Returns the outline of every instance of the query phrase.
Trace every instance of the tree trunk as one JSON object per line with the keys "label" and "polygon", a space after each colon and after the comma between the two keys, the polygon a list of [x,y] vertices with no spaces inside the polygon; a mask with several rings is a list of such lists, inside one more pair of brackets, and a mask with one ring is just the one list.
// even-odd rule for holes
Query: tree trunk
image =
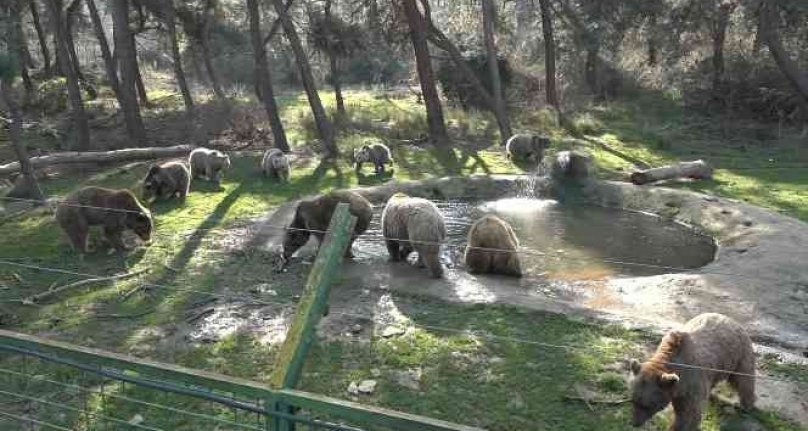
{"label": "tree trunk", "polygon": [[135,34],[130,31],[132,48],[135,61],[134,60],[135,74],[135,81],[138,97],[142,106],[149,106],[149,102],[148,97],[137,58],[137,46]]}
{"label": "tree trunk", "polygon": [[201,33],[198,41],[202,56],[204,65],[210,81],[215,96],[220,100],[227,99],[222,88],[216,71],[213,64],[210,48],[210,24],[211,18],[209,15],[209,10],[213,7],[213,3],[211,0],[207,0],[205,4],[205,8],[204,12],[205,16],[202,23]]}
{"label": "tree trunk", "polygon": [[634,172],[630,174],[630,179],[633,184],[640,185],[663,180],[679,178],[702,179],[711,179],[713,174],[713,168],[702,160],[687,162],[682,162],[670,165]]}
{"label": "tree trunk", "polygon": [[83,103],[81,91],[79,84],[79,79],[71,62],[67,40],[60,3],[56,0],[47,0],[51,13],[51,18],[53,22],[55,30],[54,35],[58,57],[61,61],[61,67],[65,73],[69,99],[71,108],[70,111],[71,117],[76,134],[76,146],[78,150],[86,150],[90,148],[90,134],[88,120]]}
{"label": "tree trunk", "polygon": [[556,83],[555,50],[556,45],[554,37],[554,33],[552,24],[553,20],[549,3],[551,0],[539,0],[539,4],[541,12],[542,26],[542,30],[545,48],[545,56],[546,102],[557,109],[560,109]]}
{"label": "tree trunk", "polygon": [[50,76],[52,73],[52,66],[49,48],[48,47],[46,35],[41,24],[39,11],[35,0],[29,0],[30,11],[32,16],[33,24],[35,28],[43,61],[43,70],[46,76]]}
{"label": "tree trunk", "polygon": [[272,86],[270,70],[268,64],[266,52],[263,41],[260,28],[261,16],[260,8],[257,0],[247,0],[251,42],[253,51],[255,66],[255,76],[257,88],[260,90],[261,96],[273,135],[275,147],[284,152],[290,151],[283,126],[279,114],[278,107],[274,98],[274,90]]}
{"label": "tree trunk", "polygon": [[496,47],[495,43],[494,28],[494,22],[496,18],[496,13],[492,0],[483,0],[482,4],[483,12],[483,23],[485,43],[490,77],[492,84],[492,95],[494,99],[494,107],[500,130],[501,140],[501,144],[505,145],[506,142],[512,135],[510,124],[505,105]]}
{"label": "tree trunk", "polygon": [[99,43],[102,58],[104,62],[106,72],[110,85],[114,92],[117,100],[121,103],[121,96],[119,88],[119,81],[115,64],[110,50],[108,41],[106,37],[103,25],[94,0],[86,0],[94,30]]}
{"label": "tree trunk", "polygon": [[[116,163],[132,161],[187,156],[194,147],[189,145],[180,145],[169,147],[155,147],[135,148],[107,151],[55,153],[29,159],[33,169],[59,164],[94,163]],[[7,175],[21,170],[21,164],[17,162],[0,165],[0,175]]]}
{"label": "tree trunk", "polygon": [[[426,108],[428,127],[430,138],[435,145],[443,146],[449,143],[441,104],[435,82],[427,40],[428,25],[427,6],[426,0],[404,0],[404,7],[416,60],[416,65],[422,92]],[[424,11],[423,16],[415,1],[420,1]]]}
{"label": "tree trunk", "polygon": [[713,59],[712,57],[713,71],[713,77],[712,90],[716,96],[722,94],[725,70],[724,49],[726,34],[729,24],[729,20],[732,9],[729,3],[723,3],[718,6],[716,18],[712,25]]}
{"label": "tree trunk", "polygon": [[21,173],[22,174],[11,191],[7,195],[7,197],[23,199],[31,199],[41,201],[45,199],[34,174],[33,168],[28,155],[25,144],[22,138],[22,114],[13,91],[11,84],[0,77],[0,95],[8,108],[11,119],[9,126],[9,133],[11,142],[18,159]]}
{"label": "tree trunk", "polygon": [[80,8],[81,0],[73,0],[68,6],[66,10],[65,20],[66,38],[70,60],[70,62],[81,84],[86,85],[86,79],[82,73],[77,53],[73,36],[73,21]]}
{"label": "tree trunk", "polygon": [[272,0],[288,41],[295,55],[300,74],[301,79],[309,101],[315,121],[325,149],[325,158],[336,158],[339,154],[338,150],[334,141],[334,134],[333,127],[327,116],[316,88],[313,76],[309,62],[293,23],[284,6],[282,0]]}
{"label": "tree trunk", "polygon": [[506,113],[496,109],[496,104],[494,98],[478,78],[474,71],[472,71],[459,50],[444,33],[434,26],[427,15],[428,34],[427,35],[429,41],[439,48],[448,53],[453,63],[459,70],[467,82],[473,87],[475,92],[482,98],[484,103],[497,118],[498,126],[507,123],[507,119],[504,119]]}
{"label": "tree trunk", "polygon": [[337,111],[340,116],[344,116],[346,112],[345,109],[341,85],[341,80],[337,56],[333,53],[329,53],[329,58],[331,78],[333,89],[334,87]]}
{"label": "tree trunk", "polygon": [[129,6],[128,0],[111,0],[114,33],[115,53],[117,58],[120,74],[120,103],[124,116],[127,133],[131,141],[136,145],[143,145],[146,141],[146,135],[139,109],[136,91],[137,70],[136,65],[137,60],[132,42],[133,40],[130,33],[128,16]]}
{"label": "tree trunk", "polygon": [[761,22],[760,29],[764,43],[768,46],[770,53],[780,69],[801,97],[808,103],[808,76],[802,73],[797,63],[790,57],[782,43],[779,33],[779,12],[777,8],[777,4],[771,0],[764,0],[761,4],[760,15],[761,13]]}
{"label": "tree trunk", "polygon": [[176,81],[182,95],[187,114],[192,113],[194,106],[192,97],[185,75],[182,65],[181,52],[179,46],[179,41],[177,36],[176,21],[176,12],[174,4],[174,0],[170,0],[166,2],[168,12],[165,20],[169,35],[171,47],[171,52],[173,69]]}
{"label": "tree trunk", "polygon": [[[345,108],[341,87],[339,65],[337,55],[332,52],[328,53],[331,78],[333,89],[334,87],[337,111],[340,116],[345,116]],[[331,7],[332,3],[331,0],[326,0],[324,10],[326,22],[331,22]]]}
{"label": "tree trunk", "polygon": [[22,11],[23,5],[21,0],[12,0],[8,7],[10,14],[9,42],[18,60],[19,73],[23,81],[27,100],[33,96],[33,84],[28,71],[26,57],[30,56],[27,49],[27,43],[23,29],[22,16]]}

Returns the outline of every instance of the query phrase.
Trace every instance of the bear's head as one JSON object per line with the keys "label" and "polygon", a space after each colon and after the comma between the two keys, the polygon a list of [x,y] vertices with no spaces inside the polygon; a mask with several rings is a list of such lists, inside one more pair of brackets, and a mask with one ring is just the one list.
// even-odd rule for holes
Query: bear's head
{"label": "bear's head", "polygon": [[354,149],[353,160],[360,163],[371,162],[371,150],[370,146],[366,144],[359,148]]}
{"label": "bear's head", "polygon": [[307,213],[313,204],[307,201],[304,201],[299,204],[292,222],[286,231],[283,242],[281,255],[285,262],[289,260],[297,250],[307,243],[310,237],[311,233],[307,227],[307,221],[306,223]]}
{"label": "bear's head", "polygon": [[678,375],[666,372],[656,364],[650,363],[641,363],[633,358],[629,364],[632,376],[630,381],[632,412],[632,425],[636,427],[641,426],[657,413],[663,409],[672,401],[675,389],[679,381]]}
{"label": "bear's head", "polygon": [[151,239],[153,225],[152,218],[148,210],[142,209],[142,212],[133,212],[128,214],[126,226],[130,229],[143,241],[147,244]]}
{"label": "bear's head", "polygon": [[142,197],[146,202],[159,195],[159,191],[161,186],[163,174],[163,169],[158,165],[152,165],[143,180],[142,189]]}
{"label": "bear's head", "polygon": [[218,171],[225,171],[229,169],[231,165],[229,155],[217,151],[213,158],[217,161],[215,165],[218,165]]}

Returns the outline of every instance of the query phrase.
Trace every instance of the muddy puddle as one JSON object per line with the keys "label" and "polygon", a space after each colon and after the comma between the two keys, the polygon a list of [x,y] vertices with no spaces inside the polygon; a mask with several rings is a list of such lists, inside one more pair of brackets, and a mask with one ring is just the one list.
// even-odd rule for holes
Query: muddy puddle
{"label": "muddy puddle", "polygon": [[[670,273],[673,268],[693,269],[703,266],[715,259],[716,245],[712,238],[700,234],[689,227],[648,214],[591,206],[572,206],[559,204],[555,201],[525,198],[512,198],[495,201],[481,202],[459,200],[436,202],[446,221],[448,236],[443,252],[443,262],[450,268],[462,268],[463,252],[467,235],[473,221],[485,214],[496,214],[511,223],[520,241],[522,266],[528,276],[539,276],[545,279],[570,281],[599,279],[626,276],[644,276]],[[387,252],[383,242],[377,240],[382,236],[380,223],[382,206],[376,206],[373,221],[364,239],[360,238],[354,248],[358,262],[386,261]]]}

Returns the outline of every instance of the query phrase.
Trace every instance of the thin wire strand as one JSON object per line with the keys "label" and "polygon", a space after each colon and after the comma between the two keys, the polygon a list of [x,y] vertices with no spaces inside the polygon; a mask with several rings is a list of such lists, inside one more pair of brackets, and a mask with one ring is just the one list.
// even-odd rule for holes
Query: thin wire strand
{"label": "thin wire strand", "polygon": [[[212,420],[227,425],[234,426],[257,431],[263,431],[263,428],[259,428],[244,424],[240,424],[213,416],[203,414],[154,403],[114,393],[107,393],[103,395],[152,408],[164,410],[169,412],[191,416],[199,419]],[[90,389],[79,385],[70,384],[48,379],[38,375],[31,375],[0,367],[0,373],[17,376],[25,377],[31,380],[35,380],[71,389],[79,390],[88,394],[101,395],[99,391]]]}
{"label": "thin wire strand", "polygon": [[129,422],[125,420],[77,408],[61,403],[52,402],[42,398],[33,397],[28,395],[4,390],[0,390],[0,394],[10,396],[67,410],[90,416],[92,418],[124,425],[127,427],[151,431],[165,431],[162,429],[153,427]]}
{"label": "thin wire strand", "polygon": [[[477,333],[467,330],[440,326],[419,324],[414,322],[410,322],[404,326],[411,326],[427,330],[440,331],[474,336],[494,341],[506,341],[551,348],[586,352],[601,351],[604,349],[590,346],[579,346],[554,344],[521,338]],[[151,287],[170,290],[174,293],[197,293],[220,299],[230,300],[234,299],[264,305],[272,305],[292,308],[295,304],[252,298],[247,298],[231,295],[219,294],[197,290],[157,285]],[[786,379],[781,379],[757,374],[753,375],[727,370],[723,370],[671,362],[660,362],[660,364],[724,373],[730,375],[752,376],[760,379],[792,383],[796,382]],[[335,311],[329,314],[339,315],[364,320],[375,320],[374,315],[366,315]],[[92,276],[88,274],[74,273],[74,275]],[[0,260],[0,264],[5,263]]]}
{"label": "thin wire strand", "polygon": [[10,417],[11,418],[21,422],[26,422],[32,424],[43,426],[48,428],[63,431],[75,431],[70,429],[54,424],[22,416],[16,415],[12,413],[0,410],[0,416]]}

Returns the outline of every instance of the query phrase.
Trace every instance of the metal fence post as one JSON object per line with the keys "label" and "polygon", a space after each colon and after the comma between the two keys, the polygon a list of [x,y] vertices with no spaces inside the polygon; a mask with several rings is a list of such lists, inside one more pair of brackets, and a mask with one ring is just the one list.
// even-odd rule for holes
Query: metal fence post
{"label": "metal fence post", "polygon": [[[339,203],[336,208],[331,219],[326,236],[321,245],[314,264],[309,274],[305,288],[298,303],[296,312],[278,356],[270,382],[272,388],[295,388],[299,381],[307,354],[316,336],[316,327],[327,306],[331,284],[339,269],[353,233],[356,220],[350,213],[348,203]],[[276,417],[270,422],[277,426],[273,431],[294,431],[294,423],[287,419]],[[285,414],[293,414],[293,407],[272,399],[270,410]]]}

